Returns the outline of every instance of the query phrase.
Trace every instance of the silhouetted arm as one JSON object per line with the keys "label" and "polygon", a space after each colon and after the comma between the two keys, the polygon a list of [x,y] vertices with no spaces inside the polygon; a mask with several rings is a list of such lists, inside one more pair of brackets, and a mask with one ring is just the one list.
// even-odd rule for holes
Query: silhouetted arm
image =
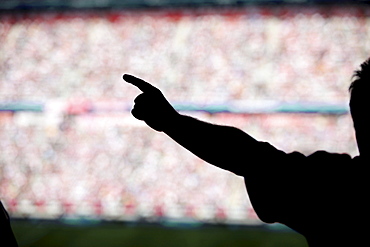
{"label": "silhouetted arm", "polygon": [[179,115],[170,126],[168,126],[162,131],[182,146],[190,151],[197,156],[211,164],[230,171],[239,175],[244,167],[245,160],[247,155],[253,153],[253,150],[258,147],[258,142],[246,133],[236,127],[216,125],[198,120],[184,115]]}
{"label": "silhouetted arm", "polygon": [[131,112],[137,119],[145,121],[149,126],[158,131],[162,131],[178,143],[202,159],[211,164],[230,171],[240,175],[243,167],[241,164],[246,159],[246,155],[253,153],[257,147],[258,142],[250,136],[239,129],[233,127],[210,124],[190,117],[179,114],[169,103],[165,98],[159,89],[144,81],[135,77],[128,75],[124,75],[123,79],[137,87],[143,92],[135,100],[135,105]]}

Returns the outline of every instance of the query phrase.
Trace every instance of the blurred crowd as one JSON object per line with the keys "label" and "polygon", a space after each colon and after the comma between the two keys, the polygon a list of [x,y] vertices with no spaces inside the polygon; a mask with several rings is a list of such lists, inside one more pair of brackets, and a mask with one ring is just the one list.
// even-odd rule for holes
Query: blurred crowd
{"label": "blurred crowd", "polygon": [[[14,116],[1,126],[0,134],[2,154],[0,160],[0,193],[10,207],[11,214],[23,210],[19,203],[23,201],[44,205],[58,201],[60,205],[59,214],[79,214],[78,208],[86,204],[91,206],[97,203],[112,205],[119,203],[121,207],[117,213],[125,214],[124,207],[134,208],[133,213],[144,216],[149,212],[140,212],[140,208],[147,206],[146,211],[161,207],[164,214],[165,208],[178,208],[183,216],[187,216],[188,210],[207,207],[212,209],[234,207],[242,207],[247,212],[250,207],[241,178],[205,163],[180,147],[166,136],[141,125],[137,122],[133,124],[128,123],[132,117],[130,114],[98,116],[94,115],[68,116],[57,126],[44,125],[45,117],[35,118],[34,114],[26,113],[26,116]],[[36,209],[31,213],[38,213]]]}
{"label": "blurred crowd", "polygon": [[[2,154],[0,160],[0,193],[11,213],[22,217],[35,215],[58,217],[68,215],[93,215],[107,217],[143,217],[160,216],[205,219],[215,219],[217,210],[222,210],[224,216],[232,217],[241,220],[255,219],[249,214],[252,209],[241,177],[205,163],[177,144],[164,134],[153,131],[127,113],[123,114],[87,114],[74,116],[70,115],[64,116],[57,125],[45,124],[50,122],[44,114],[40,116],[36,113],[18,113],[2,121],[0,132]],[[278,148],[287,152],[298,151],[309,154],[319,149],[335,152],[348,152],[354,156],[357,152],[350,120],[348,115],[329,115],[285,114],[275,115],[193,114],[196,118],[216,123],[236,126],[246,131],[258,140],[268,141]],[[240,161],[240,165],[250,165],[245,161]],[[25,201],[29,203],[22,206]]]}
{"label": "blurred crowd", "polygon": [[[164,135],[155,132],[133,119],[129,112],[107,114],[91,113],[70,116],[49,102],[101,101],[106,100],[131,103],[139,91],[121,80],[122,73],[130,73],[149,81],[161,89],[171,102],[224,103],[241,101],[258,102],[262,101],[343,103],[348,101],[348,87],[354,69],[369,56],[370,21],[365,8],[348,7],[331,9],[327,7],[291,8],[250,7],[238,10],[189,10],[13,13],[0,15],[0,102],[17,101],[42,101],[49,107],[45,113],[0,113],[0,194],[11,214],[23,216],[39,214],[58,216],[75,214],[148,217],[152,215],[195,218],[234,217],[242,219],[254,218],[242,178],[204,163]],[[235,115],[226,114],[199,114],[200,119],[221,124],[229,124],[243,129],[259,140],[271,142],[276,147],[287,152],[299,151],[307,155],[320,148],[332,152],[346,152],[353,156],[357,154],[350,115],[274,114]]]}
{"label": "blurred crowd", "polygon": [[2,100],[30,100],[45,101],[52,98],[113,98],[119,100],[131,100],[137,91],[124,85],[121,79],[122,73],[131,73],[150,81],[162,89],[171,101],[222,102],[241,100],[314,101],[334,102],[346,100],[348,86],[354,69],[369,56],[370,48],[369,42],[365,42],[370,36],[369,19],[366,7],[347,7],[268,8],[249,7],[237,10],[181,10],[89,12],[59,12],[7,14],[0,15],[0,93]]}

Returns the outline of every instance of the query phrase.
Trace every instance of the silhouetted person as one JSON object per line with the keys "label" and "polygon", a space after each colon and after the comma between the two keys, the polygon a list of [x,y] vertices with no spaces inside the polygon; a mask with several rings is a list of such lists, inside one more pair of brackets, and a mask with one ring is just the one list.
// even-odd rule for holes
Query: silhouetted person
{"label": "silhouetted person", "polygon": [[253,207],[260,219],[267,223],[282,223],[304,235],[310,247],[325,246],[368,246],[366,226],[368,222],[367,193],[367,171],[365,166],[369,161],[370,121],[368,117],[369,113],[370,62],[368,60],[361,65],[361,69],[355,72],[353,81],[350,87],[351,98],[350,107],[353,118],[360,155],[354,158],[346,154],[329,153],[325,151],[318,151],[308,156],[295,152],[288,154],[277,149],[268,143],[260,142],[241,130],[233,127],[216,125],[201,121],[178,113],[165,98],[159,89],[144,81],[128,74],[123,75],[123,79],[137,87],[143,92],[136,98],[132,113],[137,119],[145,121],[154,130],[163,132],[192,153],[211,164],[244,177],[245,184]]}
{"label": "silhouetted person", "polygon": [[9,247],[17,247],[18,245],[13,233],[10,223],[10,219],[8,214],[3,205],[1,201],[0,202],[0,246]]}

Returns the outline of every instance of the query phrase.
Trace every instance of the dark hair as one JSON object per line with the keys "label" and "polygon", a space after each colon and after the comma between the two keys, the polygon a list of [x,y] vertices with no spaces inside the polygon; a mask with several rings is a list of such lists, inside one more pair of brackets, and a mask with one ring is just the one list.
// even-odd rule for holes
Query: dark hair
{"label": "dark hair", "polygon": [[352,78],[354,78],[354,79],[349,88],[350,93],[352,94],[353,89],[357,88],[361,88],[368,87],[370,83],[366,81],[370,81],[370,58],[368,59],[360,65],[360,69],[355,71]]}
{"label": "dark hair", "polygon": [[356,70],[352,76],[353,80],[349,87],[350,97],[350,110],[353,117],[362,115],[364,109],[368,106],[364,103],[368,102],[367,98],[369,97],[370,81],[370,58],[364,62],[360,65],[360,69]]}

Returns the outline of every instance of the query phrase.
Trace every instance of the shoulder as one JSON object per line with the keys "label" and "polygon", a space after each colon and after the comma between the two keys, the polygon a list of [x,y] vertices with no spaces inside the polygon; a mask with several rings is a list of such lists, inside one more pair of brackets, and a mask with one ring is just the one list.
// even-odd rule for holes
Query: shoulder
{"label": "shoulder", "polygon": [[[352,158],[349,154],[345,153],[332,153],[327,151],[321,150],[315,152],[309,155],[306,155],[298,151],[288,153],[278,149],[269,143],[265,142],[259,142],[259,151],[254,154],[256,159],[261,163],[269,164],[270,168],[273,169],[275,168],[282,172],[284,171],[284,168],[296,170],[297,169],[310,169],[316,166],[320,166],[324,165],[328,167],[336,165],[340,165],[356,163],[358,161],[360,161],[359,157]],[[277,167],[276,164],[280,164]]]}
{"label": "shoulder", "polygon": [[[265,151],[269,154],[280,156],[292,159],[315,160],[331,160],[346,161],[350,161],[353,159],[352,158],[349,154],[345,153],[333,153],[323,150],[319,150],[309,155],[305,155],[298,151],[295,151],[290,153],[286,153],[280,150],[279,150],[273,146],[271,144],[262,142],[260,145],[263,146]],[[355,157],[357,161],[359,157]]]}
{"label": "shoulder", "polygon": [[352,159],[350,155],[346,153],[331,153],[324,150],[319,150],[308,156],[308,157],[315,158],[332,158],[343,159],[350,160]]}
{"label": "shoulder", "polygon": [[310,159],[324,159],[341,160],[348,161],[352,160],[351,156],[349,154],[343,153],[332,153],[323,150],[317,151],[307,157]]}

